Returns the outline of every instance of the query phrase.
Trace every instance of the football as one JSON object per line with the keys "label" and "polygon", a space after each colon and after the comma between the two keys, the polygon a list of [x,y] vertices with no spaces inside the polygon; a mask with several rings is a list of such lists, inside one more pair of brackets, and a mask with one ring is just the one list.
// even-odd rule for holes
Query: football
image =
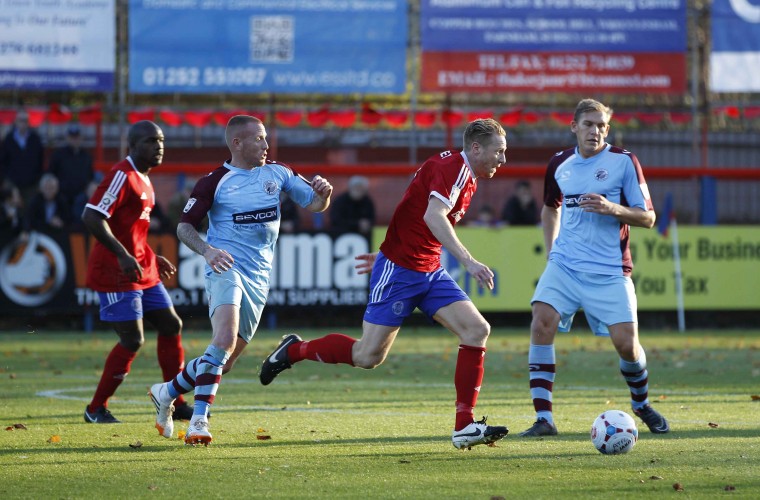
{"label": "football", "polygon": [[628,413],[618,410],[608,410],[598,416],[594,421],[592,425],[590,434],[592,442],[599,452],[612,455],[628,453],[633,448],[637,441],[638,437],[638,430],[635,421]]}

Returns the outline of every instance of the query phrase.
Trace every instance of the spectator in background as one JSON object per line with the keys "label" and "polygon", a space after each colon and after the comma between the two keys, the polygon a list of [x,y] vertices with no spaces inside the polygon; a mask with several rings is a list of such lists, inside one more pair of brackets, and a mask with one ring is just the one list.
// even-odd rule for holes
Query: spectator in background
{"label": "spectator in background", "polygon": [[75,197],[72,203],[72,216],[73,226],[77,229],[84,229],[85,227],[81,219],[83,213],[87,203],[94,193],[102,179],[102,174],[96,173],[93,179],[87,185],[85,189]]}
{"label": "spectator in background", "polygon": [[157,200],[153,209],[151,212],[150,218],[149,233],[162,233],[169,232],[173,234],[177,226],[172,226],[171,222],[158,200]]}
{"label": "spectator in background", "polygon": [[14,237],[22,230],[23,204],[19,190],[11,182],[6,180],[2,184],[0,188],[0,204],[3,204],[0,208],[0,235]]}
{"label": "spectator in background", "polygon": [[502,211],[502,220],[509,225],[536,225],[540,222],[537,204],[532,195],[530,184],[524,180],[519,180],[515,186],[515,191],[505,204]]}
{"label": "spectator in background", "polygon": [[0,178],[9,180],[19,189],[24,205],[28,204],[37,191],[39,182],[43,172],[44,150],[40,135],[29,126],[29,114],[21,109],[16,115],[14,125],[5,137],[0,148]]}
{"label": "spectator in background", "polygon": [[[66,135],[66,144],[54,150],[51,156],[47,170],[58,178],[61,193],[73,207],[74,200],[87,189],[87,185],[94,179],[93,160],[89,152],[82,147],[82,139],[81,130],[78,125],[74,124],[68,127]],[[81,217],[81,213],[76,214],[77,218]]]}
{"label": "spectator in background", "polygon": [[300,228],[300,217],[296,203],[289,197],[285,191],[282,191],[280,197],[280,209],[281,213],[280,220],[280,233],[296,233]]}
{"label": "spectator in background", "polygon": [[468,222],[467,225],[474,227],[498,227],[502,225],[502,222],[496,219],[496,215],[492,206],[487,204],[483,204],[478,211],[475,219]]}
{"label": "spectator in background", "polygon": [[[172,232],[175,232],[178,225],[183,214],[187,201],[191,196],[192,191],[196,182],[195,180],[186,180],[181,190],[174,194],[170,200],[167,210],[166,217],[168,220],[168,224]],[[206,217],[199,225],[198,230],[204,234],[208,230],[208,220]]]}
{"label": "spectator in background", "polygon": [[375,223],[375,209],[373,201],[368,194],[369,188],[369,180],[362,176],[352,176],[348,183],[348,190],[334,199],[330,212],[331,230],[341,233],[352,232],[369,235]]}
{"label": "spectator in background", "polygon": [[51,232],[59,231],[71,222],[71,213],[69,205],[65,198],[60,193],[58,180],[52,173],[44,173],[39,182],[39,191],[31,200],[26,209],[23,226],[23,235],[25,239],[30,231]]}

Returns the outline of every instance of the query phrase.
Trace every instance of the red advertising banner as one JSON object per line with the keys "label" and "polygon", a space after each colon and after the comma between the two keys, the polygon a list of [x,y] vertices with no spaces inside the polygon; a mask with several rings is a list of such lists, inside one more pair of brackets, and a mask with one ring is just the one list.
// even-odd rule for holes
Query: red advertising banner
{"label": "red advertising banner", "polygon": [[561,91],[565,92],[652,93],[682,93],[686,85],[686,66],[685,55],[681,53],[643,53],[489,52],[423,52],[422,57],[421,87],[423,91],[486,92],[508,91],[525,92]]}

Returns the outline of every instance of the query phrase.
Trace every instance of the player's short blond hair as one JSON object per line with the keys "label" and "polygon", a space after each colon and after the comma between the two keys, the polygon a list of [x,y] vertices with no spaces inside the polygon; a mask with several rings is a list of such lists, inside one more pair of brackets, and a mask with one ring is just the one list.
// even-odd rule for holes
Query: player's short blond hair
{"label": "player's short blond hair", "polygon": [[484,119],[476,119],[468,124],[463,133],[463,144],[465,151],[469,150],[473,143],[488,144],[494,135],[502,136],[506,137],[506,132],[502,126],[495,120],[490,118]]}
{"label": "player's short blond hair", "polygon": [[609,121],[613,114],[613,109],[596,100],[591,98],[587,98],[581,100],[577,105],[574,114],[573,121],[578,122],[581,115],[587,112],[591,112],[596,111],[604,113]]}

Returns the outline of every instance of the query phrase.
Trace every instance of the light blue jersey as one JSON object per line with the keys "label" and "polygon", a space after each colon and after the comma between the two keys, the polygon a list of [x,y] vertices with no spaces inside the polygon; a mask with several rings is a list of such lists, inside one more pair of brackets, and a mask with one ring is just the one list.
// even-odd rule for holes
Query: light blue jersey
{"label": "light blue jersey", "polygon": [[[309,183],[287,166],[269,161],[264,165],[251,170],[238,168],[227,163],[198,181],[184,210],[181,221],[197,227],[207,214],[209,222],[207,244],[228,251],[235,260],[233,268],[252,284],[268,291],[272,262],[280,225],[280,192],[285,191],[300,206],[305,207],[313,201],[314,193]],[[205,270],[207,277],[213,273],[207,263]]]}
{"label": "light blue jersey", "polygon": [[631,152],[607,144],[604,150],[590,158],[583,158],[575,148],[558,153],[550,160],[545,181],[545,206],[562,207],[559,234],[552,247],[549,258],[558,262],[569,270],[607,275],[630,275],[633,266],[629,246],[629,226],[612,216],[586,212],[578,206],[582,196],[591,193],[603,195],[612,202],[629,207],[639,207],[645,210],[653,209],[645,179],[637,158]]}

